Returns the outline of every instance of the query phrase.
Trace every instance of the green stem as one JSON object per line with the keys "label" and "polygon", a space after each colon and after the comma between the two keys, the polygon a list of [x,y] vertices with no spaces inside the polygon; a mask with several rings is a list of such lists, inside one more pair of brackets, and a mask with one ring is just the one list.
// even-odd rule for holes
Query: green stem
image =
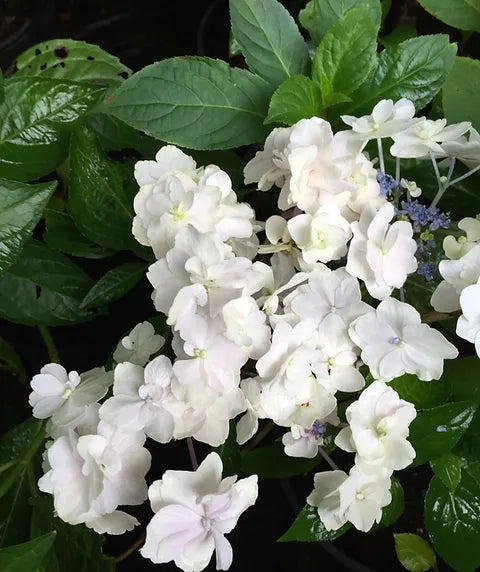
{"label": "green stem", "polygon": [[38,328],[43,340],[47,350],[50,362],[55,363],[60,363],[59,354],[52,336],[50,331],[47,326],[39,325]]}

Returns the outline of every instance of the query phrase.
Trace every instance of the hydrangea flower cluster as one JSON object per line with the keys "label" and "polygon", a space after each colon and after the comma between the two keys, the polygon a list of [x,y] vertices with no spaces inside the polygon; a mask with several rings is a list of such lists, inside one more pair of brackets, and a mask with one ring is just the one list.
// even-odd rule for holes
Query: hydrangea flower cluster
{"label": "hydrangea flower cluster", "polygon": [[[192,438],[215,447],[227,440],[230,421],[237,418],[237,441],[242,446],[258,432],[259,420],[269,419],[285,430],[282,441],[287,456],[313,458],[321,451],[326,430],[336,432],[336,446],[355,455],[351,470],[318,471],[307,502],[316,508],[325,528],[333,531],[348,522],[365,532],[381,519],[382,509],[390,503],[391,473],[409,466],[416,454],[407,437],[417,411],[387,384],[407,372],[427,381],[441,378],[444,360],[456,358],[458,351],[441,333],[423,322],[417,310],[403,301],[402,289],[409,276],[419,270],[417,234],[448,227],[449,219],[435,207],[452,180],[454,160],[464,161],[474,173],[480,166],[478,135],[468,123],[447,126],[445,120],[416,119],[412,102],[381,100],[367,117],[342,117],[351,128],[334,134],[328,121],[315,117],[272,130],[263,147],[245,167],[245,182],[267,192],[278,186],[278,212],[262,223],[248,204],[238,202],[228,174],[215,165],[198,168],[193,158],[171,144],[160,149],[154,161],[139,161],[134,169],[139,188],[134,204],[133,233],[139,243],[152,249],[156,259],[147,272],[155,308],[166,316],[172,331],[173,361],[159,353],[165,342],[147,321],[136,326],[116,347],[113,373],[99,368],[81,375],[50,363],[33,378],[30,400],[35,417],[50,420],[41,489],[53,495],[57,515],[70,524],[84,523],[98,532],[119,534],[137,525],[136,519],[117,508],[141,503],[149,497],[154,514],[141,553],[156,563],[174,561],[183,571],[203,571],[215,550],[218,569],[226,570],[232,562],[232,548],[224,536],[233,529],[239,517],[257,498],[257,476],[222,478],[222,461],[212,452],[194,472],[169,470],[148,488],[145,479],[152,458],[144,444],[148,438],[164,444],[174,439]],[[431,300],[435,309],[442,312],[462,311],[456,332],[474,343],[480,356],[480,221],[466,218],[458,225],[467,235],[444,239],[446,259],[439,264],[442,281]],[[401,157],[431,160],[439,179],[439,193],[430,206],[413,199],[422,193],[414,182],[399,178]],[[385,174],[382,139],[393,139],[390,152],[398,160],[395,177]],[[336,405],[346,392],[354,398],[342,421]],[[364,150],[371,140],[378,142],[379,168]],[[447,178],[440,178],[438,158],[450,162]]]}

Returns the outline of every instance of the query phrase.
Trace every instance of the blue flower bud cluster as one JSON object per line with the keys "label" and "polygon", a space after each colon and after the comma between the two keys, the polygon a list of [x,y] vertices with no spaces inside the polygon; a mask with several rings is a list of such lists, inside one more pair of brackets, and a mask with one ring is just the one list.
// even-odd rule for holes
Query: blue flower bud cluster
{"label": "blue flower bud cluster", "polygon": [[385,196],[389,196],[395,191],[399,188],[399,185],[392,176],[381,171],[378,171],[376,177],[377,181],[380,185],[380,191],[381,195]]}

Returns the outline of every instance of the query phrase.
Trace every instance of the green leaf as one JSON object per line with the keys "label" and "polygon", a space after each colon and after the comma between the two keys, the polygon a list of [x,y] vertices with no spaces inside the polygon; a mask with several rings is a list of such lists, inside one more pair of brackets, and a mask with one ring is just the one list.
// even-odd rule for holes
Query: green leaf
{"label": "green leaf", "polygon": [[480,3],[476,0],[418,0],[423,8],[440,20],[450,26],[464,30],[470,30],[480,32]]}
{"label": "green leaf", "polygon": [[378,25],[374,24],[369,18],[369,11],[365,5],[361,5],[349,11],[344,18],[339,20],[327,33],[317,48],[312,69],[312,79],[318,83],[322,82],[320,77],[325,76],[329,81],[334,91],[348,95],[361,85],[368,75],[375,61],[376,54]]}
{"label": "green leaf", "polygon": [[450,451],[468,427],[478,406],[469,402],[456,402],[446,404],[433,408],[420,411],[410,426],[409,440],[415,449],[416,457],[413,464],[418,465],[422,464],[429,460],[433,460]]}
{"label": "green leaf", "polygon": [[134,288],[145,274],[146,268],[145,263],[129,262],[120,265],[110,270],[92,286],[79,306],[85,309],[99,306],[111,303],[121,298],[129,291]]}
{"label": "green leaf", "polygon": [[446,360],[444,364],[444,371],[441,380],[444,383],[450,383],[452,394],[452,400],[458,401],[465,400],[480,402],[480,385],[479,381],[480,375],[480,361],[476,355],[475,356],[463,357],[452,360]]}
{"label": "green leaf", "polygon": [[309,31],[313,41],[317,44],[320,42],[329,29],[333,27],[337,21],[343,19],[352,8],[359,6],[365,6],[368,11],[368,17],[379,28],[381,21],[381,16],[382,12],[379,0],[310,0],[304,9],[299,12],[299,20],[302,26]]}
{"label": "green leaf", "polygon": [[337,530],[327,531],[319,517],[317,509],[309,505],[305,506],[298,515],[293,523],[290,527],[276,542],[289,542],[293,541],[306,542],[320,542],[333,540],[341,536],[351,527],[351,523],[347,523]]}
{"label": "green leaf", "polygon": [[242,460],[240,452],[240,448],[237,442],[236,423],[231,419],[229,426],[229,432],[228,437],[224,443],[214,449],[218,454],[220,456],[223,463],[223,476],[230,476],[238,474],[241,469]]}
{"label": "green leaf", "polygon": [[450,383],[442,377],[440,380],[425,381],[418,379],[415,375],[405,374],[393,380],[389,385],[398,393],[401,398],[414,404],[417,409],[425,409],[435,407],[445,403],[450,399],[452,391]]}
{"label": "green leaf", "polygon": [[452,70],[447,78],[442,90],[443,98],[443,108],[445,115],[449,122],[457,122],[465,120],[471,121],[474,127],[480,131],[480,111],[479,107],[476,103],[476,99],[480,90],[480,61],[465,57],[457,57]]}
{"label": "green leaf", "polygon": [[294,20],[285,8],[276,0],[230,0],[230,12],[232,31],[250,69],[270,83],[274,88],[290,77],[295,75],[308,73],[310,65],[307,46]]}
{"label": "green leaf", "polygon": [[416,29],[412,27],[404,25],[397,25],[391,33],[379,39],[379,41],[383,46],[387,48],[391,48],[396,46],[406,40],[417,37]]}
{"label": "green leaf", "polygon": [[39,43],[22,53],[17,59],[15,77],[35,76],[45,78],[55,78],[71,80],[79,82],[101,83],[111,86],[118,86],[132,71],[122,64],[118,58],[109,54],[96,45],[70,39],[56,39]]}
{"label": "green leaf", "polygon": [[18,377],[21,382],[25,383],[26,377],[25,369],[21,360],[19,356],[12,346],[8,343],[2,338],[0,338],[0,369],[6,370],[12,373]]}
{"label": "green leaf", "polygon": [[461,465],[461,460],[455,455],[451,453],[447,453],[437,459],[431,461],[430,464],[433,471],[440,479],[450,492],[454,493],[461,479],[462,468]]}
{"label": "green leaf", "polygon": [[49,173],[61,164],[68,152],[68,139],[70,130],[77,120],[91,109],[99,100],[104,91],[105,87],[77,83],[54,79],[32,78],[14,78],[5,82],[5,101],[0,107],[0,176],[25,181],[36,179]]}
{"label": "green leaf", "polygon": [[45,568],[42,572],[115,572],[114,560],[103,555],[102,551],[103,537],[82,524],[73,526],[66,523],[59,518],[54,516],[54,509],[51,497],[44,496],[34,499],[31,523],[31,535],[38,535],[50,531],[56,531],[56,537],[52,549],[48,555]]}
{"label": "green leaf", "polygon": [[37,419],[31,418],[17,426],[0,437],[0,499],[4,496],[11,487],[25,479],[31,478],[33,473],[32,458],[43,444],[45,439],[44,434],[43,422]]}
{"label": "green leaf", "polygon": [[0,549],[0,569],[4,572],[38,572],[41,568],[46,556],[55,540],[56,532],[50,532],[42,536],[21,544]]}
{"label": "green leaf", "polygon": [[396,100],[404,97],[410,99],[418,110],[423,108],[441,88],[454,63],[456,50],[456,46],[449,43],[449,36],[437,34],[423,36],[404,41],[397,46],[385,50],[378,55],[375,63],[367,79],[351,96],[353,103],[342,109],[342,113],[350,113],[354,111],[357,116],[363,113],[369,113],[377,102],[382,99],[391,99]]}
{"label": "green leaf", "polygon": [[415,534],[409,533],[404,533],[400,534],[394,534],[395,548],[398,558],[403,567],[411,572],[423,572],[428,570],[436,564],[436,557],[435,553],[427,541]]}
{"label": "green leaf", "polygon": [[480,493],[479,464],[464,467],[461,480],[454,493],[450,492],[438,476],[434,476],[431,481],[425,499],[425,511],[424,516],[426,529],[436,551],[450,566],[457,570],[473,572],[480,564]]}
{"label": "green leaf", "polygon": [[80,304],[93,283],[86,273],[61,253],[50,250],[46,244],[31,240],[25,247],[15,263],[0,279],[0,316],[10,321],[31,326],[40,325],[54,326],[65,325],[87,321],[96,317],[95,313],[81,309]]}
{"label": "green leaf", "polygon": [[0,275],[11,266],[22,249],[25,243],[30,237],[42,214],[44,208],[55,189],[56,182],[29,185],[6,179],[0,179]]}
{"label": "green leaf", "polygon": [[71,217],[68,213],[52,209],[47,207],[44,213],[46,228],[43,238],[51,248],[70,255],[79,257],[96,259],[110,256],[115,252],[100,246],[92,242],[83,236],[76,227]]}
{"label": "green leaf", "polygon": [[392,496],[392,499],[391,503],[382,509],[382,517],[380,523],[374,525],[371,532],[376,532],[379,528],[383,528],[392,526],[404,512],[405,505],[404,498],[404,492],[402,486],[396,477],[391,477],[391,485],[390,492]]}
{"label": "green leaf", "polygon": [[452,451],[461,458],[467,459],[471,462],[476,462],[480,463],[480,449],[479,445],[480,441],[480,410],[477,409],[467,430]]}
{"label": "green leaf", "polygon": [[154,135],[157,139],[192,149],[224,149],[237,147],[265,139],[268,131],[263,125],[272,91],[270,85],[261,78],[245,70],[229,67],[224,61],[195,57],[168,59],[146,67],[124,82],[116,93],[114,100],[104,108],[129,125]]}
{"label": "green leaf", "polygon": [[322,109],[322,96],[319,88],[309,77],[298,75],[290,78],[280,85],[273,95],[270,104],[267,118],[264,123],[284,123],[288,125],[292,125],[301,119],[319,115]]}
{"label": "green leaf", "polygon": [[121,165],[109,160],[100,147],[96,137],[89,128],[84,127],[72,134],[70,157],[70,183],[68,203],[69,212],[73,219],[75,224],[83,235],[98,244],[115,250],[136,248],[136,243],[132,235],[131,228],[133,216],[133,200],[136,190],[124,188],[122,177],[123,173]]}
{"label": "green leaf", "polygon": [[307,473],[320,463],[322,460],[316,457],[312,459],[290,457],[285,454],[283,446],[281,442],[275,442],[274,444],[267,446],[255,448],[242,454],[242,471],[247,474],[258,474],[259,478],[271,479],[284,478]]}

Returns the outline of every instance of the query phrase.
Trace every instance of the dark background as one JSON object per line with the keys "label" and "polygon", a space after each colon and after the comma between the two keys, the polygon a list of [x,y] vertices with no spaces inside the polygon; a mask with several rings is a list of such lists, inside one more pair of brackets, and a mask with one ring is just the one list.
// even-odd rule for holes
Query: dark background
{"label": "dark background", "polygon": [[[195,54],[228,59],[228,0],[159,0],[155,2],[146,0],[0,0],[0,66],[4,73],[14,69],[15,56],[43,39],[72,38],[98,44],[135,71],[148,64],[168,57]],[[390,529],[371,535],[350,531],[333,544],[275,543],[276,539],[288,528],[312,487],[312,474],[287,480],[260,481],[258,504],[247,511],[229,537],[234,549],[232,572],[258,571],[301,572],[318,568],[329,571],[403,571],[396,559]],[[109,313],[90,323],[52,329],[63,364],[68,369],[82,371],[104,364],[119,337],[137,323],[154,315],[149,286],[145,280],[121,301],[110,306]],[[422,501],[430,475],[429,468],[403,470],[399,476],[406,492],[406,511],[394,528],[396,532],[422,532]],[[28,375],[32,375],[49,360],[37,329],[0,321],[0,334],[14,346],[24,359]],[[416,27],[419,34],[449,32],[453,41],[460,41],[460,34],[432,18],[413,1],[394,0],[382,33],[387,34],[399,23]],[[183,441],[163,446],[152,445],[151,450],[154,460],[147,482],[155,481],[167,468],[190,469],[186,446]],[[28,388],[11,383],[8,394],[9,407],[1,410],[0,433],[31,415],[27,403]],[[158,568],[135,553],[117,565],[119,571],[177,570],[171,563]],[[113,556],[119,556],[142,535],[143,528],[138,527],[134,532],[107,540],[106,551]],[[149,506],[133,509],[144,527],[151,516]],[[104,274],[103,261],[92,261],[88,270],[92,277]],[[471,55],[479,55],[480,46],[464,38],[463,49]],[[301,0],[284,0],[293,15],[306,3]],[[341,468],[349,469],[352,458],[335,454]],[[197,454],[202,460],[209,448],[198,443]],[[2,374],[2,385],[11,382]],[[207,570],[215,570],[214,558]],[[237,58],[235,65],[243,65]]]}

